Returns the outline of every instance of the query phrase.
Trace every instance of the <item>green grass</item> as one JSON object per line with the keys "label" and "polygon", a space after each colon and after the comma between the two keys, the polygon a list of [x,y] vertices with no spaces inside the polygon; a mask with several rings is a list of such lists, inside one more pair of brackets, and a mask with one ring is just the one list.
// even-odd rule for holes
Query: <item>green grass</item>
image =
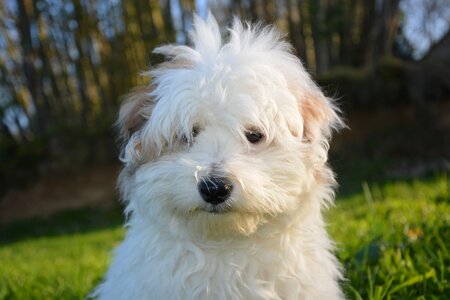
{"label": "green grass", "polygon": [[338,255],[346,271],[347,281],[345,285],[348,297],[355,299],[448,299],[450,292],[450,217],[449,184],[446,175],[434,177],[434,178],[373,183],[361,182],[360,192],[340,198],[328,217],[331,234],[338,244]]}
{"label": "green grass", "polygon": [[[337,242],[338,256],[345,269],[347,281],[343,284],[348,297],[354,299],[447,299],[450,294],[450,213],[449,182],[446,174],[419,179],[358,181],[354,178],[369,178],[357,176],[353,173],[341,179],[342,186],[336,206],[326,213],[331,235]],[[85,210],[65,213],[45,220],[32,220],[0,229],[0,299],[83,299],[100,280],[107,266],[111,249],[123,238],[122,221],[119,209],[108,211]]]}
{"label": "green grass", "polygon": [[34,220],[18,223],[0,230],[0,299],[84,299],[95,283],[99,282],[108,263],[111,250],[123,238],[123,233],[121,215],[118,209],[100,213],[90,209],[76,211],[66,212],[45,220]]}
{"label": "green grass", "polygon": [[99,280],[108,260],[108,252],[121,237],[122,231],[118,228],[111,230],[101,230],[89,233],[77,234],[55,237],[46,237],[22,241],[1,248],[0,253],[0,281],[0,299],[83,299],[95,282]]}

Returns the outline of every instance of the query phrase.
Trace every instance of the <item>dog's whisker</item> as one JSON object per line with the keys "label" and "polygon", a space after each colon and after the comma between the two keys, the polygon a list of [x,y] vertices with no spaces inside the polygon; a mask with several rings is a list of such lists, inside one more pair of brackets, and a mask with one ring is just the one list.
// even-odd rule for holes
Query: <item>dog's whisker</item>
{"label": "dog's whisker", "polygon": [[195,166],[194,177],[196,182],[198,183],[199,181],[199,172],[202,171],[203,167],[202,167],[198,165]]}

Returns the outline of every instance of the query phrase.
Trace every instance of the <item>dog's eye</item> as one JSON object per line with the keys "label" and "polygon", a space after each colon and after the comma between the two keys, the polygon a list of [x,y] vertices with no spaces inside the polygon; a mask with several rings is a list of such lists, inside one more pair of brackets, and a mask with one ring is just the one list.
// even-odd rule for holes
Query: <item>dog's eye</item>
{"label": "dog's eye", "polygon": [[[199,132],[199,128],[194,126],[191,131],[191,135],[192,139],[196,137],[197,136]],[[183,143],[188,144],[189,142],[189,138],[185,135],[184,134],[181,138],[183,142]]]}
{"label": "dog's eye", "polygon": [[198,127],[193,127],[192,132],[193,133],[191,133],[193,138],[194,138],[198,135],[199,131]]}
{"label": "dog's eye", "polygon": [[263,139],[264,135],[260,132],[255,130],[249,130],[245,132],[245,135],[247,139],[250,143],[255,144],[259,142]]}

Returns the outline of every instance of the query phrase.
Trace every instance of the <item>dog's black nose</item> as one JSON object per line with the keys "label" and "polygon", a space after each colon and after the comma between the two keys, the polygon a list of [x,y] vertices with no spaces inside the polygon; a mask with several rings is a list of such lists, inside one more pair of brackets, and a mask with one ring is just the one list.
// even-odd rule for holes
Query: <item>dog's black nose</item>
{"label": "dog's black nose", "polygon": [[233,187],[232,183],[229,179],[225,178],[217,177],[207,177],[202,180],[198,185],[198,189],[201,196],[205,201],[214,205],[220,204],[228,199],[232,191]]}

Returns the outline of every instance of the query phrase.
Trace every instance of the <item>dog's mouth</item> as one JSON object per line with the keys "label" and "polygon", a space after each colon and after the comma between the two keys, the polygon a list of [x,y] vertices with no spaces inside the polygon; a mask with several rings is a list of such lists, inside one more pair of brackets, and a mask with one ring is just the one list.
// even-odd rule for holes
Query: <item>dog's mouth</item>
{"label": "dog's mouth", "polygon": [[200,210],[208,213],[216,215],[229,213],[233,211],[232,206],[226,203],[221,203],[223,204],[215,205],[208,205],[201,208]]}
{"label": "dog's mouth", "polygon": [[239,209],[233,205],[233,199],[228,199],[228,200],[218,204],[213,204],[207,203],[203,201],[196,206],[184,212],[189,215],[194,214],[194,215],[199,213],[203,214],[218,215],[222,215],[234,213],[239,211]]}
{"label": "dog's mouth", "polygon": [[229,207],[223,208],[220,206],[215,206],[209,209],[208,210],[209,213],[216,214],[223,214],[227,213],[231,211],[231,208]]}

